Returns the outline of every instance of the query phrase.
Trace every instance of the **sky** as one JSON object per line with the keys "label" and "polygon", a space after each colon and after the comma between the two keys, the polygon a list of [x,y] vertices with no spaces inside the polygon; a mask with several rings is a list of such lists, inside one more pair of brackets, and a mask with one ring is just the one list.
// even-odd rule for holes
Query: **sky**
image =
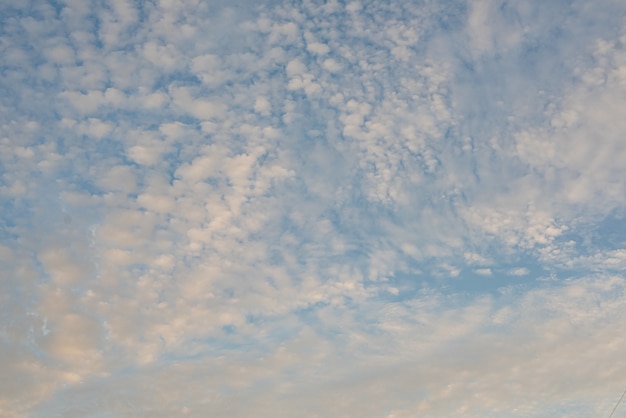
{"label": "sky", "polygon": [[[608,417],[626,387],[626,5],[622,0],[327,0],[106,0],[3,0],[0,9],[0,416],[8,418],[219,417]],[[613,415],[626,417],[626,404]]]}

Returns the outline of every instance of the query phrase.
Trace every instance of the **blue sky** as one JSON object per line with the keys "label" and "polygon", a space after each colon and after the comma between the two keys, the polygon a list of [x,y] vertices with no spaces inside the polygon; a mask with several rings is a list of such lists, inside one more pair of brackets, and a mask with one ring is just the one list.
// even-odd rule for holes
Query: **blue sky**
{"label": "blue sky", "polygon": [[621,1],[457,0],[423,1],[129,1],[4,1],[0,7],[0,371],[0,415],[7,418],[90,417],[575,417],[608,416],[626,386],[625,345],[626,269],[626,7]]}

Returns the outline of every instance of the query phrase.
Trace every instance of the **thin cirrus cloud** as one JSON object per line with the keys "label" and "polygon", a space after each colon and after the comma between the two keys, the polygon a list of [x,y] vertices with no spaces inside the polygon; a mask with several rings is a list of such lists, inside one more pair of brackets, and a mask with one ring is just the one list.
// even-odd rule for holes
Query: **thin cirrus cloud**
{"label": "thin cirrus cloud", "polygon": [[310,1],[295,3],[121,1],[9,2],[0,7],[1,100],[0,171],[0,375],[0,415],[9,417],[228,416],[256,417],[325,416],[535,416],[607,416],[626,385],[622,365],[625,299],[626,149],[623,145],[626,74],[624,6],[615,1],[483,2]]}

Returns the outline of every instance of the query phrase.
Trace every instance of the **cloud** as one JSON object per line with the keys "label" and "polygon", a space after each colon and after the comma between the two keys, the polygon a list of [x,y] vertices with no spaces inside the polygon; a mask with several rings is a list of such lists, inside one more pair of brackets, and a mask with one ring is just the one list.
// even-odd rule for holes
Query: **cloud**
{"label": "cloud", "polygon": [[624,95],[623,6],[618,2],[503,3],[446,1],[421,7],[402,2],[310,2],[291,4],[114,1],[109,5],[73,1],[5,5],[0,17],[3,79],[0,111],[0,294],[0,371],[13,383],[0,389],[0,415],[11,417],[92,416],[509,416],[604,415],[613,404],[616,387],[625,386],[619,348],[624,305],[624,243],[621,238],[624,181],[621,110]]}
{"label": "cloud", "polygon": [[[103,381],[94,381],[65,391],[60,399],[65,406],[46,404],[47,412],[63,409],[69,413],[103,410],[97,404],[85,402],[97,393],[105,399],[108,414],[144,413],[148,407],[161,416],[184,410],[190,415],[233,413],[248,416],[257,413],[268,416],[279,404],[280,414],[287,416],[299,411],[306,416],[313,416],[321,411],[332,414],[373,413],[407,416],[418,413],[428,416],[456,413],[467,415],[495,414],[505,411],[515,416],[540,416],[547,411],[584,411],[596,414],[606,413],[613,404],[612,383],[599,383],[606,374],[619,376],[619,344],[614,321],[604,322],[623,307],[623,295],[615,298],[609,294],[623,293],[623,280],[607,278],[575,281],[560,290],[542,289],[529,293],[504,309],[489,299],[479,298],[462,307],[450,308],[442,295],[430,294],[428,298],[391,306],[380,305],[366,317],[379,317],[379,337],[373,337],[363,330],[335,335],[336,344],[321,332],[334,322],[343,327],[358,327],[353,316],[343,307],[330,307],[320,310],[319,318],[325,324],[323,328],[304,328],[292,339],[264,354],[239,360],[237,364],[209,358],[196,359],[162,368],[147,368],[140,374],[125,374]],[[135,388],[131,393],[147,384],[148,398],[162,406],[159,411],[128,398],[128,392],[120,392],[120,387]],[[602,295],[606,309],[592,309],[582,316],[577,315],[581,306],[591,308],[599,291]],[[511,391],[520,399],[519,406],[510,406]],[[575,336],[581,332],[591,333],[592,338],[583,341]],[[502,314],[502,310],[523,313],[519,316]],[[289,382],[282,381],[282,372],[291,374]],[[586,399],[602,400],[594,404],[584,404]],[[245,396],[248,402],[236,402]],[[458,367],[465,367],[459,376]],[[599,339],[607,344],[593,343]],[[346,349],[351,355],[345,359]]]}
{"label": "cloud", "polygon": [[527,268],[519,267],[517,268],[515,268],[508,271],[508,274],[515,276],[524,276],[530,273],[530,272]]}

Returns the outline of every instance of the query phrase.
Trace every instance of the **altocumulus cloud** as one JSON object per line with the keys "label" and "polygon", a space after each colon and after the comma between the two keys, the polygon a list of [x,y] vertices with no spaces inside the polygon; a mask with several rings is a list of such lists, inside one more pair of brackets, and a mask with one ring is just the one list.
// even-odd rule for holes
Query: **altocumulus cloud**
{"label": "altocumulus cloud", "polygon": [[0,364],[0,415],[8,417],[278,417],[607,416],[626,386],[623,358],[626,305],[626,148],[624,144],[626,96],[626,7],[619,1],[359,1],[250,1],[5,1],[0,8]]}

